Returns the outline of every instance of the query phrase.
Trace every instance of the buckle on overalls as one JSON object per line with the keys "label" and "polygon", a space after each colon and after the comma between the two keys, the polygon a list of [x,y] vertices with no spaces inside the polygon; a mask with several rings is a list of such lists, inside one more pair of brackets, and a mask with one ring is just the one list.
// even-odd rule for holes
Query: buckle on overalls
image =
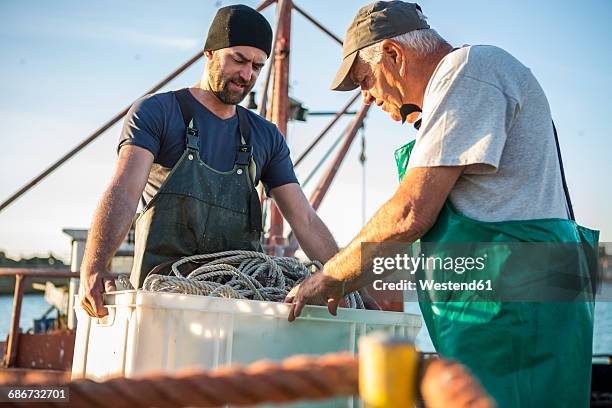
{"label": "buckle on overalls", "polygon": [[252,147],[253,146],[249,145],[240,144],[238,147],[236,155],[235,163],[241,165],[249,165],[250,161],[252,157]]}
{"label": "buckle on overalls", "polygon": [[199,148],[199,143],[198,130],[194,128],[188,127],[186,131],[187,145],[188,148],[194,150],[198,150]]}

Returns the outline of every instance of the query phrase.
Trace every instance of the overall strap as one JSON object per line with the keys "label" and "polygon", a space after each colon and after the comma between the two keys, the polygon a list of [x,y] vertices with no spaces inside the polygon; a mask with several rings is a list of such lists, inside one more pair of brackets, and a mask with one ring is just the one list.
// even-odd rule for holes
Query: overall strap
{"label": "overall strap", "polygon": [[247,109],[240,105],[236,105],[236,112],[238,117],[239,123],[239,130],[241,137],[241,142],[244,144],[250,144],[250,133],[251,129],[250,122],[248,118],[248,114]]}
{"label": "overall strap", "polygon": [[235,163],[241,165],[249,165],[252,158],[252,145],[249,144],[250,138],[250,124],[248,120],[247,114],[240,105],[236,105],[236,113],[239,121],[238,125],[240,136],[240,144],[239,144],[235,159]]}
{"label": "overall strap", "polygon": [[238,117],[239,132],[241,138],[237,153],[236,152],[235,164],[248,165],[249,173],[252,182],[255,186],[256,174],[256,164],[253,157],[253,148],[250,142],[251,127],[247,109],[237,104],[236,109],[236,113]]}
{"label": "overall strap", "polygon": [[560,148],[558,137],[555,125],[553,120],[552,124],[555,140],[557,153],[560,167],[563,186],[564,191],[568,208],[569,214],[571,220],[575,221],[575,217],[571,200],[568,187],[566,181]]}
{"label": "overall strap", "polygon": [[199,140],[197,128],[194,128],[193,119],[194,115],[193,112],[192,97],[188,88],[184,88],[174,92],[177,99],[186,129],[186,145],[188,150],[199,151]]}
{"label": "overall strap", "polygon": [[253,156],[253,149],[250,143],[250,135],[251,127],[249,122],[247,109],[237,104],[236,111],[239,122],[239,130],[241,138],[241,142],[238,148],[235,161],[236,164],[248,166],[249,176],[252,185],[249,199],[250,213],[250,228],[252,231],[263,232],[262,218],[262,214],[259,196],[255,188],[256,170],[256,165]]}

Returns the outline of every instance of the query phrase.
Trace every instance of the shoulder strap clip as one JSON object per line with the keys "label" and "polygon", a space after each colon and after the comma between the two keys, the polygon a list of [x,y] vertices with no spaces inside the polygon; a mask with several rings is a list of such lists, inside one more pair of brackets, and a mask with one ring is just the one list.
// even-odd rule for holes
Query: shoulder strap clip
{"label": "shoulder strap clip", "polygon": [[186,129],[186,146],[188,150],[199,151],[199,139],[198,130],[194,126],[193,119],[192,100],[191,102],[192,97],[188,88],[184,88],[174,92],[177,99]]}

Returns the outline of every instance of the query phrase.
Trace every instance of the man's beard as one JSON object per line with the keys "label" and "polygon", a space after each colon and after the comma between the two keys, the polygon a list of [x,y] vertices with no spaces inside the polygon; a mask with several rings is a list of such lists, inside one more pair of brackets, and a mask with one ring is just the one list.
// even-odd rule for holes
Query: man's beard
{"label": "man's beard", "polygon": [[[238,75],[232,78],[225,77],[217,61],[212,60],[209,69],[209,88],[221,102],[230,105],[237,105],[245,98],[254,86],[254,82],[252,83],[245,81]],[[238,85],[244,86],[243,90],[239,92],[230,90],[229,85],[233,82]]]}

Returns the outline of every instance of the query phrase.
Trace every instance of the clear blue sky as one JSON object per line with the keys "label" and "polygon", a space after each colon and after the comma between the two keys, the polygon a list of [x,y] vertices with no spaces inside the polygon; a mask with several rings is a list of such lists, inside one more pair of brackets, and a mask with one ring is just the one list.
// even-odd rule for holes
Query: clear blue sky
{"label": "clear blue sky", "polygon": [[[171,2],[125,1],[90,2],[2,1],[0,9],[0,201],[4,199],[57,158],[201,48],[209,24],[218,6],[232,3],[227,1],[200,0]],[[612,109],[609,100],[612,90],[612,55],[609,42],[612,38],[612,1],[494,1],[435,2],[428,0],[420,2],[432,26],[453,44],[493,44],[506,49],[532,69],[546,91],[560,135],[568,179],[578,219],[582,224],[601,229],[603,241],[612,241],[612,215],[610,211],[612,164]],[[0,214],[0,247],[13,256],[53,253],[67,257],[70,242],[60,231],[65,227],[86,228],[111,175],[116,158],[115,147],[120,128],[116,126],[71,161]],[[335,110],[344,104],[349,95],[330,92],[327,87],[340,60],[340,47],[294,12],[291,63],[291,94],[313,110]],[[374,107],[365,128],[367,143],[367,214],[372,214],[392,193],[397,185],[392,150],[415,136],[413,129],[392,122]],[[361,227],[361,168],[358,161],[360,145],[355,143],[319,213],[342,245],[347,243]],[[356,10],[367,1],[295,0],[298,4],[342,37]],[[329,119],[317,119],[289,125],[288,140],[295,158]],[[202,60],[166,88],[174,89],[191,85],[199,78],[203,65]],[[345,120],[315,153],[319,157],[346,124]],[[314,157],[297,170],[302,179],[316,161]],[[272,8],[264,14],[273,21]],[[245,4],[256,5],[256,1],[244,0]]]}

